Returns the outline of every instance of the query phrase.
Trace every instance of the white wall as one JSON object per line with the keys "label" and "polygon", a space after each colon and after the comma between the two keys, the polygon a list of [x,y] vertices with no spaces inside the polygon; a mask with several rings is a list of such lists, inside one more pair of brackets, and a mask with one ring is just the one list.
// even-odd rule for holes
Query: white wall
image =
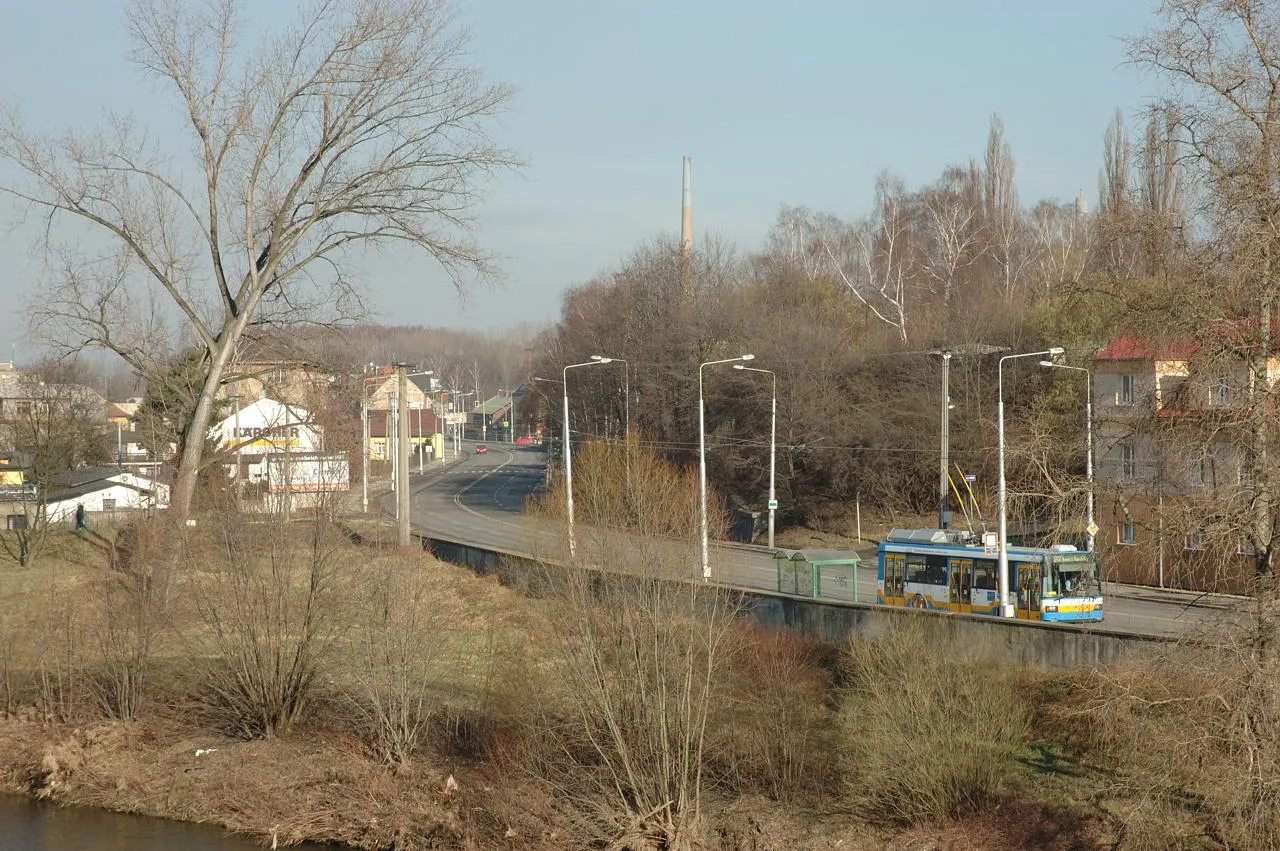
{"label": "white wall", "polygon": [[[52,522],[73,521],[77,506],[82,504],[89,513],[129,509],[133,510],[157,507],[154,497],[121,484],[116,483],[97,491],[69,499],[47,503],[46,510],[48,519]],[[109,508],[103,503],[107,500],[114,500],[114,506]]]}

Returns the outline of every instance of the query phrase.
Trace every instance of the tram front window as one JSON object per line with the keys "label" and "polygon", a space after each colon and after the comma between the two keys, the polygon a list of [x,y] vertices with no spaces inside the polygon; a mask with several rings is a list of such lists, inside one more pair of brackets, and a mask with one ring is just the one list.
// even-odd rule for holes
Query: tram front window
{"label": "tram front window", "polygon": [[1101,589],[1096,561],[1087,560],[1064,563],[1055,563],[1052,568],[1050,590],[1055,594],[1062,597],[1101,596]]}

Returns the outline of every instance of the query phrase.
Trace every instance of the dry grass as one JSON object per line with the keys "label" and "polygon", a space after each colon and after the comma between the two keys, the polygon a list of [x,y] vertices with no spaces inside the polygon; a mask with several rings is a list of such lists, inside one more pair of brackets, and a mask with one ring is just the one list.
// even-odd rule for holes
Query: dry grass
{"label": "dry grass", "polygon": [[957,647],[949,644],[930,618],[913,617],[888,630],[876,643],[854,639],[848,645],[849,682],[842,699],[840,711],[843,732],[840,745],[846,764],[845,784],[848,797],[872,817],[908,825],[962,815],[991,805],[1020,767],[1017,761],[1030,737],[1029,713],[1017,690],[1017,669],[993,647]]}

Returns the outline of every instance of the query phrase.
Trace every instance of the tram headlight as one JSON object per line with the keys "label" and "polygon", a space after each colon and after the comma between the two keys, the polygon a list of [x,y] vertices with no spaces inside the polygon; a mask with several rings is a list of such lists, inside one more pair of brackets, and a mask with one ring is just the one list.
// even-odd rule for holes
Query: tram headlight
{"label": "tram headlight", "polygon": [[1057,604],[1044,604],[1042,611],[1048,613],[1057,613]]}

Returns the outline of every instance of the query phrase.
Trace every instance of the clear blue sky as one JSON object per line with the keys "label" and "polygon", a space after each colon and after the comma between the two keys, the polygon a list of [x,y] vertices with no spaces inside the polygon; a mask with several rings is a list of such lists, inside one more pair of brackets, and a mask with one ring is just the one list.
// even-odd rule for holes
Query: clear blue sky
{"label": "clear blue sky", "polygon": [[[681,156],[693,156],[695,238],[714,232],[748,251],[756,250],[783,202],[851,216],[867,210],[875,173],[888,168],[914,187],[934,180],[944,166],[981,154],[990,113],[1001,115],[1016,161],[1020,196],[1025,205],[1043,198],[1072,199],[1081,188],[1094,204],[1103,130],[1117,106],[1134,119],[1156,85],[1125,64],[1123,39],[1154,23],[1152,2],[1101,0],[1055,3],[1036,0],[919,0],[915,2],[706,0],[475,0],[457,6],[473,33],[473,60],[492,80],[514,83],[521,91],[496,129],[498,140],[530,161],[524,173],[500,180],[482,214],[482,241],[503,258],[507,279],[501,290],[481,289],[461,304],[440,272],[394,254],[372,262],[363,270],[376,318],[399,323],[488,328],[555,318],[563,291],[616,264],[643,240],[679,229]],[[144,122],[159,123],[168,102],[126,62],[120,7],[104,0],[0,0],[6,47],[0,54],[1,97],[17,99],[29,116],[52,125],[96,125],[107,109],[131,110]],[[37,281],[22,233],[0,229],[0,289],[9,304]],[[0,320],[0,345],[16,339],[21,324],[10,316]],[[257,0],[274,15],[293,3]],[[12,218],[0,201],[0,225]]]}

